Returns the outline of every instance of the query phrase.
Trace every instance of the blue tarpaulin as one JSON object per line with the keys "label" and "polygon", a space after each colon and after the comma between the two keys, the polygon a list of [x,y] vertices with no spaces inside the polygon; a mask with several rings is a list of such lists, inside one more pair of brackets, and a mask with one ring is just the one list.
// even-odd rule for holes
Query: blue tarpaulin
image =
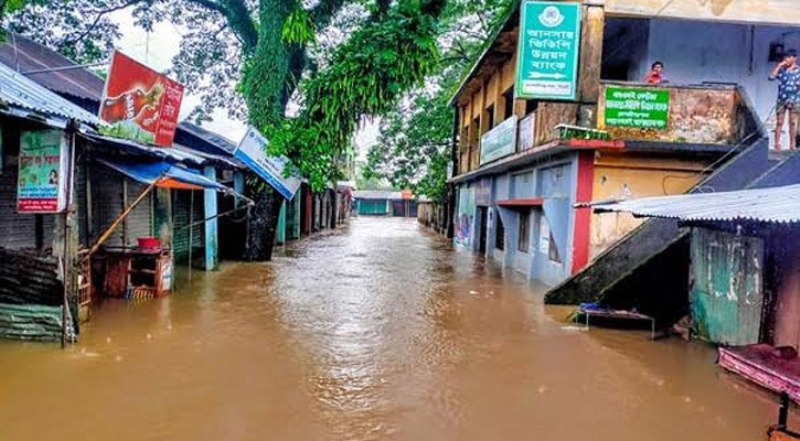
{"label": "blue tarpaulin", "polygon": [[108,159],[98,159],[99,162],[143,184],[150,184],[157,182],[156,187],[194,190],[209,189],[227,193],[233,193],[232,189],[206,178],[199,172],[178,164],[172,164],[160,161],[154,162],[137,162],[133,163],[116,161]]}

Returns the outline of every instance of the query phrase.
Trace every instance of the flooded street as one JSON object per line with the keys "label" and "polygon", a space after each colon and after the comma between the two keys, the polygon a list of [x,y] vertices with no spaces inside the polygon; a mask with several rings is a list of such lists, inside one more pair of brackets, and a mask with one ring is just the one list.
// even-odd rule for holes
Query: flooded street
{"label": "flooded street", "polygon": [[501,270],[468,253],[454,250],[447,240],[434,236],[411,220],[359,218],[343,229],[294,244],[271,264],[229,264],[213,274],[194,273],[193,283],[167,298],[140,303],[106,301],[84,329],[79,343],[64,352],[52,345],[0,341],[0,439],[249,440],[524,440],[761,440],[778,413],[775,398],[721,371],[714,365],[715,351],[704,344],[686,344],[675,339],[650,342],[648,332],[592,329],[589,333],[563,323],[571,309],[543,307],[543,289],[514,274],[501,279]]}

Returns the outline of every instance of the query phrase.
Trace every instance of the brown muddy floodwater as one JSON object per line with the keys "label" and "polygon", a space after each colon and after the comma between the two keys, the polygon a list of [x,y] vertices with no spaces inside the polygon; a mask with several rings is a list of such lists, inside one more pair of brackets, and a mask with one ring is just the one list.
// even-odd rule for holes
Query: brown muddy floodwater
{"label": "brown muddy floodwater", "polygon": [[108,301],[101,305],[76,346],[64,351],[53,345],[0,342],[0,440],[667,440],[765,440],[765,428],[777,418],[775,398],[717,369],[711,347],[672,340],[650,342],[647,332],[593,329],[588,333],[562,323],[569,309],[543,307],[542,289],[513,274],[501,279],[501,271],[468,252],[458,251],[411,220],[355,218],[349,227],[296,244],[270,264],[230,264],[210,275],[195,272],[193,284],[167,298],[143,303]]}

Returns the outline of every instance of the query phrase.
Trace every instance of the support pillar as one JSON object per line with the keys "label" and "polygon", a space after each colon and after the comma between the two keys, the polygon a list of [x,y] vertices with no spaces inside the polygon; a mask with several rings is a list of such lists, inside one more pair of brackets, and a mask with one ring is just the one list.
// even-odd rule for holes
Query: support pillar
{"label": "support pillar", "polygon": [[[204,204],[205,230],[205,266],[206,271],[211,271],[216,269],[218,265],[218,221],[216,217],[218,215],[217,202],[217,192],[214,190],[204,190]],[[216,182],[216,171],[213,166],[205,166],[204,171],[205,177]]]}

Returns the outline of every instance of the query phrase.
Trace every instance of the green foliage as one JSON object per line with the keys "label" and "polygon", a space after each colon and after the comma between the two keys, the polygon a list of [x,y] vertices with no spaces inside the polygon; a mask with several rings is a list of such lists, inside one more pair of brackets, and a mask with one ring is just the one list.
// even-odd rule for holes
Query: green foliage
{"label": "green foliage", "polygon": [[497,29],[513,2],[509,0],[450,0],[442,15],[439,25],[444,28],[440,40],[443,54],[426,83],[426,87],[410,93],[402,103],[382,120],[379,143],[371,147],[362,174],[364,179],[388,180],[394,188],[412,188],[416,194],[426,196],[434,201],[445,198],[446,181],[450,160],[454,114],[449,102],[459,85],[463,76],[477,59],[493,30]]}
{"label": "green foliage", "polygon": [[286,154],[315,188],[322,188],[326,183],[339,178],[336,162],[342,149],[347,147],[362,118],[380,116],[392,110],[405,92],[420,85],[437,64],[439,54],[435,39],[438,31],[436,16],[424,13],[425,2],[406,1],[366,24],[335,50],[329,66],[301,83],[300,89],[305,105],[297,118],[284,120],[281,124],[265,125],[264,132],[271,140],[272,154]]}
{"label": "green foliage", "polygon": [[310,14],[306,9],[298,8],[287,17],[282,30],[282,41],[288,44],[307,44],[316,42],[316,31],[314,23]]}

